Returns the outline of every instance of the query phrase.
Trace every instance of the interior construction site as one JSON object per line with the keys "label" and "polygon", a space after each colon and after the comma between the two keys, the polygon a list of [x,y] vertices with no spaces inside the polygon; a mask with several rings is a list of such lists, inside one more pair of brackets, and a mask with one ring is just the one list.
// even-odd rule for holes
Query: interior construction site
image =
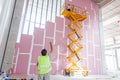
{"label": "interior construction site", "polygon": [[6,2],[2,0],[0,2],[0,19],[1,17],[0,24],[0,80],[120,80],[120,34],[119,30],[120,24],[120,17],[119,10],[120,0],[10,0]]}

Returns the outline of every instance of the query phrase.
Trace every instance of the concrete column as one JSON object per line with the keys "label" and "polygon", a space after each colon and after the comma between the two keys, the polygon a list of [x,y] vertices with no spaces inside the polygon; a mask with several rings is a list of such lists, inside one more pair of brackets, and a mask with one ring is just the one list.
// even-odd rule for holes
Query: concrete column
{"label": "concrete column", "polygon": [[100,43],[101,47],[101,52],[102,56],[101,60],[102,64],[101,62],[102,66],[102,73],[103,75],[106,74],[106,66],[105,53],[104,40],[104,33],[102,19],[102,11],[100,7],[98,13],[99,11],[99,28],[100,32],[99,30],[100,34],[100,41],[101,45]]}
{"label": "concrete column", "polygon": [[13,57],[15,46],[17,38],[19,27],[21,17],[24,1],[25,0],[15,0],[15,6],[13,15],[10,27],[10,31],[9,31],[7,43],[6,48],[4,53],[5,53],[4,59],[2,67],[3,72],[4,71],[6,71],[11,68]]}
{"label": "concrete column", "polygon": [[11,19],[13,11],[14,4],[15,0],[10,0],[4,1],[6,0],[0,0],[0,10],[1,8],[0,17],[0,71],[2,66],[3,60],[4,52],[7,40],[9,30],[10,26]]}

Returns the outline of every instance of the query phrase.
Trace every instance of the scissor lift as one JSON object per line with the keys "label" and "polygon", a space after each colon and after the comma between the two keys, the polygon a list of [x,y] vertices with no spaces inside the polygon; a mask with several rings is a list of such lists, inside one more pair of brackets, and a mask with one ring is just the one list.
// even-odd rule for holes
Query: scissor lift
{"label": "scissor lift", "polygon": [[[62,15],[70,20],[71,22],[68,26],[71,30],[72,31],[68,34],[68,38],[72,41],[71,42],[68,46],[68,47],[71,51],[71,52],[70,56],[69,54],[67,58],[69,62],[70,62],[69,67],[68,66],[65,70],[65,72],[70,74],[75,72],[77,71],[81,71],[83,76],[89,75],[88,74],[88,68],[86,67],[82,68],[77,64],[83,59],[79,52],[81,51],[83,47],[81,43],[80,42],[80,41],[82,38],[83,37],[81,33],[80,32],[80,28],[81,30],[82,26],[81,22],[87,18],[86,14],[86,10],[82,8],[78,7],[73,7],[73,5],[71,4],[65,4],[64,8],[62,12]],[[70,11],[67,10],[67,6],[70,5],[68,6],[72,5],[72,7]],[[75,9],[74,8],[78,10],[74,11],[73,10]],[[76,57],[75,59],[72,57]]]}

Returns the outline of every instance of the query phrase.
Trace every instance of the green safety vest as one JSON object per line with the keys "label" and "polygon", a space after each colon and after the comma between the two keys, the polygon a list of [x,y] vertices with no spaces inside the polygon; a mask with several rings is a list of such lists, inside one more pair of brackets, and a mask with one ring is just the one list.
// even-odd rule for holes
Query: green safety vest
{"label": "green safety vest", "polygon": [[50,62],[49,56],[47,55],[45,56],[38,56],[38,74],[45,74],[50,72],[52,68]]}

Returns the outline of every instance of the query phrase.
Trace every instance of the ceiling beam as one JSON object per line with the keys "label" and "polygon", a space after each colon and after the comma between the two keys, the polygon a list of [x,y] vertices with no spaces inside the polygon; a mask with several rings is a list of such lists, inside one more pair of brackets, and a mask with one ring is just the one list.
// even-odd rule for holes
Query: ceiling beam
{"label": "ceiling beam", "polygon": [[101,8],[110,4],[114,1],[116,0],[102,0],[99,4],[98,2],[99,8]]}
{"label": "ceiling beam", "polygon": [[90,0],[93,1],[96,3],[100,3],[104,0]]}
{"label": "ceiling beam", "polygon": [[119,36],[120,34],[119,32],[114,32],[116,33],[104,34],[104,39],[111,38],[112,37]]}
{"label": "ceiling beam", "polygon": [[99,6],[99,8],[101,8],[110,3],[115,0],[90,0],[98,4]]}

